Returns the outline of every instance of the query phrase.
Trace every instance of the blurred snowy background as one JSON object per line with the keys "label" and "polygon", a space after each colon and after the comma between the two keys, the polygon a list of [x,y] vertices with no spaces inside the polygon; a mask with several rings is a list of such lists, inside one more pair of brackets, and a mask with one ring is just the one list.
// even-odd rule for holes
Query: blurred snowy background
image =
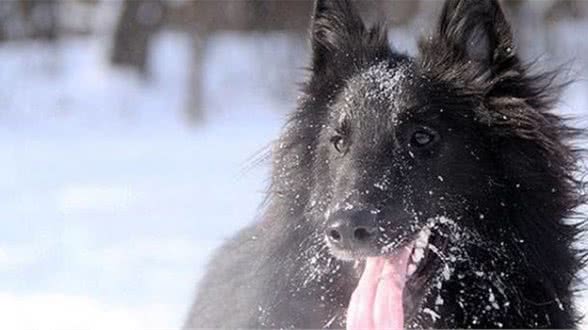
{"label": "blurred snowy background", "polygon": [[[277,134],[286,114],[294,108],[298,82],[302,80],[309,52],[304,39],[311,6],[308,1],[135,1],[89,0],[45,1],[11,0],[0,2],[0,220],[0,329],[176,329],[181,326],[210,251],[237,229],[253,220],[267,182],[268,167],[254,161]],[[568,62],[569,76],[577,80],[561,100],[560,111],[582,117],[588,116],[588,1],[507,1],[523,56],[551,67]],[[428,30],[441,2],[423,1],[362,2],[360,6],[368,20],[381,15],[391,21],[391,40],[399,50],[415,52],[415,36]],[[582,299],[583,309],[588,313],[588,299]]]}

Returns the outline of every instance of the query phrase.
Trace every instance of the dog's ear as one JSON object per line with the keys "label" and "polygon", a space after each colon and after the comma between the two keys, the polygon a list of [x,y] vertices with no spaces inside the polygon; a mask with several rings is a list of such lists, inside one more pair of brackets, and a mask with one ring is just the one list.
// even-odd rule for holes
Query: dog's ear
{"label": "dog's ear", "polygon": [[439,37],[444,45],[444,51],[450,52],[454,60],[467,62],[472,61],[495,68],[515,57],[513,45],[513,39],[511,29],[497,0],[447,0],[443,9],[438,28]]}
{"label": "dog's ear", "polygon": [[316,0],[311,26],[312,60],[313,71],[316,72],[324,71],[328,65],[333,64],[332,62],[340,60],[343,53],[349,52],[349,48],[353,41],[363,34],[365,30],[364,24],[350,0]]}
{"label": "dog's ear", "polygon": [[353,68],[357,68],[376,58],[385,58],[389,49],[385,30],[377,26],[367,29],[351,0],[316,0],[311,26],[312,64],[312,70],[314,74],[335,75],[339,78],[350,72]]}

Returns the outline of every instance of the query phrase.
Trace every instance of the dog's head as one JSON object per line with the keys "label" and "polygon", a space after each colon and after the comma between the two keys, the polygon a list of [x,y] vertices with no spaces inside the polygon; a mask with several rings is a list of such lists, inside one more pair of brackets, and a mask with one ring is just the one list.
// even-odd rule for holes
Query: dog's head
{"label": "dog's head", "polygon": [[320,116],[322,124],[315,146],[317,173],[328,174],[318,180],[312,198],[323,202],[327,239],[335,255],[342,258],[358,258],[388,253],[412,242],[432,220],[442,216],[454,220],[489,223],[488,217],[505,217],[506,181],[492,141],[486,133],[494,120],[508,120],[507,115],[488,109],[495,81],[509,75],[521,75],[508,25],[498,4],[492,1],[450,1],[446,3],[434,37],[422,41],[420,54],[414,59],[392,50],[382,27],[366,28],[349,1],[317,1],[312,32],[313,59],[312,76],[308,88],[316,118]]}
{"label": "dog's head", "polygon": [[[346,261],[393,256],[402,266],[408,289],[404,294],[413,312],[423,308],[423,296],[429,296],[428,308],[441,309],[430,292],[435,291],[442,302],[441,287],[431,290],[435,278],[447,281],[464,267],[467,276],[476,277],[475,273],[493,271],[486,281],[515,281],[511,278],[500,278],[499,271],[517,277],[514,262],[519,257],[529,258],[530,267],[546,273],[551,266],[565,267],[571,271],[552,292],[541,293],[537,297],[553,297],[555,290],[566,290],[578,263],[570,253],[568,244],[576,233],[576,229],[560,222],[579,201],[572,176],[576,158],[566,140],[574,134],[558,117],[549,112],[554,93],[547,75],[530,75],[517,57],[509,25],[497,1],[447,1],[432,35],[420,41],[419,54],[413,58],[392,50],[382,26],[367,28],[349,1],[317,0],[311,29],[312,61],[310,78],[306,85],[299,110],[294,114],[281,141],[276,160],[277,189],[302,206],[303,216],[317,222],[333,255]],[[532,242],[537,234],[550,242],[549,252],[540,251],[542,242]],[[506,311],[515,305],[507,296],[495,300]],[[472,258],[476,259],[461,267],[458,259],[449,270],[450,258]],[[469,252],[448,253],[459,245],[468,246]],[[494,269],[487,269],[483,258],[494,258]],[[473,317],[452,312],[450,319]],[[492,285],[481,285],[480,290],[492,292]],[[518,255],[505,256],[509,251],[523,251]],[[480,304],[471,299],[460,304]],[[539,225],[533,217],[544,219]]]}

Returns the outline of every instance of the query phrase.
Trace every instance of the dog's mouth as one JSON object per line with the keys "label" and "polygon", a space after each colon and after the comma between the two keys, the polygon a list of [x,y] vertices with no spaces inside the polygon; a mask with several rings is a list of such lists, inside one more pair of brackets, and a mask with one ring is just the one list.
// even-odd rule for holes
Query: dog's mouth
{"label": "dog's mouth", "polygon": [[406,328],[405,324],[414,318],[420,309],[427,291],[431,285],[432,280],[441,268],[443,251],[447,248],[447,238],[442,234],[433,230],[433,226],[424,226],[413,238],[393,249],[384,248],[383,255],[361,259],[357,268],[361,271],[361,276],[357,286],[354,291],[347,310],[347,328],[381,329],[379,328],[400,329]]}

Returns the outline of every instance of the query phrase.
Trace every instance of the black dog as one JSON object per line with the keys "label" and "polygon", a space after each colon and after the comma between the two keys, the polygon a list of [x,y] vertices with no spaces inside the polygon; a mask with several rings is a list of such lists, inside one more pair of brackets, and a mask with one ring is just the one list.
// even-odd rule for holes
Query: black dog
{"label": "black dog", "polygon": [[343,328],[575,328],[579,317],[572,300],[577,273],[584,263],[583,252],[573,248],[582,229],[566,221],[584,201],[575,177],[578,156],[570,141],[579,134],[551,111],[559,88],[552,85],[554,74],[531,74],[515,53],[510,27],[497,1],[447,1],[433,35],[420,43],[420,55],[414,59],[391,50],[383,27],[366,28],[348,0],[317,0],[312,26],[312,75],[306,83],[298,109],[291,117],[273,151],[273,177],[263,220],[243,230],[214,255],[185,328]]}

